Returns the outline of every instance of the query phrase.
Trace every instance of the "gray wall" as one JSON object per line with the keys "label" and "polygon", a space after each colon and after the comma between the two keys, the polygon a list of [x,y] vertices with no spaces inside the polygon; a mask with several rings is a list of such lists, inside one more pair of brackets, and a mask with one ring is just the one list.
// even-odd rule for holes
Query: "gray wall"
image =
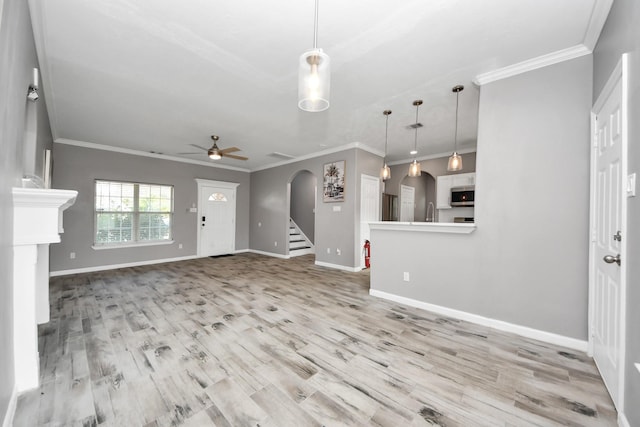
{"label": "gray wall", "polygon": [[[376,231],[372,238],[378,243],[378,250],[372,252],[371,288],[378,290],[507,322],[582,340],[587,340],[589,169],[589,114],[591,103],[592,60],[587,56],[485,85],[481,89],[480,100],[475,217],[478,230],[469,235]],[[403,271],[410,272],[411,283],[402,282]]]}
{"label": "gray wall", "polygon": [[[640,109],[640,3],[636,0],[616,0],[614,3],[594,53],[594,83],[593,100],[596,100],[607,80],[623,53],[630,52],[629,83],[628,139],[629,143],[628,164],[629,173],[640,173]],[[640,374],[632,364],[640,362],[640,335],[637,330],[640,320],[640,287],[637,282],[640,275],[640,239],[640,197],[628,199],[627,247],[628,251],[627,276],[627,308],[626,367],[625,374],[626,378],[624,411],[631,426],[640,426]]]}
{"label": "gray wall", "polygon": [[[56,188],[75,190],[79,193],[75,204],[64,212],[64,232],[61,243],[51,246],[50,263],[51,272],[82,268],[197,255],[197,214],[187,212],[193,203],[198,204],[196,178],[240,183],[237,194],[236,250],[248,249],[249,238],[248,225],[249,217],[250,177],[248,172],[235,171],[198,165],[61,144],[54,144],[53,182]],[[97,250],[92,249],[94,228],[94,179],[117,180],[174,185],[174,205],[173,244],[154,246]],[[70,259],[70,252],[76,252],[76,259]],[[177,249],[181,242],[184,249]]]}
{"label": "gray wall", "polygon": [[[287,191],[287,186],[299,171],[308,170],[318,178],[318,194],[316,202],[315,237],[316,261],[353,268],[359,265],[360,246],[355,241],[359,239],[360,173],[378,176],[382,158],[359,149],[347,150],[251,173],[251,182],[250,249],[282,255],[287,255],[289,203]],[[324,164],[345,159],[346,176],[345,181],[345,201],[336,203],[324,203],[322,199],[322,177]],[[337,255],[336,249],[341,249],[341,255]],[[335,206],[341,211],[334,211]]]}
{"label": "gray wall", "polygon": [[308,171],[302,171],[295,176],[291,183],[290,208],[290,215],[293,220],[312,243],[314,242],[315,220],[316,185],[317,179],[314,174]]}
{"label": "gray wall", "polygon": [[[48,127],[48,117],[42,90],[40,100],[35,104],[27,101],[26,96],[32,77],[32,69],[38,66],[30,19],[26,1],[18,0],[4,0],[0,22],[0,421],[4,420],[14,386],[13,333],[13,246],[13,207],[11,189],[15,186],[20,186],[20,180],[26,171],[25,166],[36,172],[42,170],[42,150],[51,145],[51,137]],[[35,134],[35,149],[31,150],[32,155],[25,158],[23,143],[30,133],[32,142]],[[30,123],[26,123],[26,118],[30,115],[31,119]]]}

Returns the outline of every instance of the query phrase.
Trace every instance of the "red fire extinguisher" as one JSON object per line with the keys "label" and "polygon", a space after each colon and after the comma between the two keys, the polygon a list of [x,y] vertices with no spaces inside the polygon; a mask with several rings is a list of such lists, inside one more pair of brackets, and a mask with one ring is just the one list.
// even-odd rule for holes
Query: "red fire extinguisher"
{"label": "red fire extinguisher", "polygon": [[363,247],[365,259],[365,268],[370,268],[370,253],[371,247],[370,242],[369,240],[365,240],[364,247]]}

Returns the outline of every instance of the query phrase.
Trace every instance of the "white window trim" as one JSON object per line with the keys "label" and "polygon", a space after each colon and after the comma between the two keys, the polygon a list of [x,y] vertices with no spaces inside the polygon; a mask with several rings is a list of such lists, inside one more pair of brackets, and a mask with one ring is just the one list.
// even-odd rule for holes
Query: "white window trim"
{"label": "white window trim", "polygon": [[[94,191],[93,214],[94,220],[93,243],[91,247],[95,250],[124,248],[165,245],[174,243],[173,234],[174,229],[175,207],[175,189],[174,185],[168,184],[162,184],[143,182],[100,179],[94,179]],[[132,236],[138,236],[139,216],[142,213],[151,213],[170,214],[171,219],[170,238],[166,240],[140,241],[137,240],[129,242],[111,243],[96,243],[97,227],[97,216],[98,212],[95,205],[96,187],[96,182],[114,182],[119,183],[134,184],[134,210],[129,212],[109,211],[101,211],[100,213],[131,213],[134,218],[132,226]],[[139,211],[139,185],[162,186],[171,188],[171,212],[146,212]],[[137,216],[138,220],[134,220]]]}

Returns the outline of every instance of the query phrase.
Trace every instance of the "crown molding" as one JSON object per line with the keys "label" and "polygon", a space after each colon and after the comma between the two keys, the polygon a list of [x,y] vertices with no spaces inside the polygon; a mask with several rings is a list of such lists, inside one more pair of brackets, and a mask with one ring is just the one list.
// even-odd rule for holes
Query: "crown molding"
{"label": "crown molding", "polygon": [[582,43],[569,48],[557,51],[502,68],[478,75],[473,81],[476,85],[481,86],[499,80],[544,67],[580,57],[592,53],[594,49],[608,16],[614,0],[595,0],[587,28]]}
{"label": "crown molding", "polygon": [[287,160],[263,166],[253,169],[249,169],[217,164],[212,164],[205,161],[196,160],[156,153],[151,153],[143,151],[88,142],[62,138],[54,139],[55,143],[93,149],[154,158],[217,168],[250,173],[277,167],[305,160],[351,149],[360,149],[371,153],[380,157],[384,157],[384,153],[365,144],[356,142],[312,153]]}
{"label": "crown molding", "polygon": [[373,148],[363,143],[357,142],[347,144],[319,151],[279,162],[259,167],[251,170],[251,172],[255,172],[269,169],[306,160],[323,156],[351,149],[360,149],[381,157],[384,157],[384,153],[381,151]]}
{"label": "crown molding", "polygon": [[594,5],[583,43],[590,51],[593,51],[603,28],[613,3],[613,0],[597,0]]}
{"label": "crown molding", "polygon": [[590,54],[591,50],[582,44],[575,46],[531,59],[505,67],[481,74],[474,78],[473,83],[480,86],[510,77],[541,68]]}
{"label": "crown molding", "polygon": [[[451,150],[446,152],[433,154],[424,156],[416,157],[415,160],[419,161],[435,159],[448,157],[452,154]],[[398,160],[391,162],[387,162],[388,165],[391,166],[407,164],[411,163],[414,159],[413,157],[406,159]],[[458,154],[466,154],[476,152],[478,148],[468,148],[464,149],[457,150]]]}
{"label": "crown molding", "polygon": [[81,141],[62,138],[54,139],[55,143],[93,149],[107,151],[115,152],[132,155],[147,157],[185,163],[193,164],[215,168],[224,169],[242,172],[251,173],[249,169],[219,164],[213,164],[209,162],[189,159],[173,156],[163,154],[151,153],[143,151],[131,149]]}

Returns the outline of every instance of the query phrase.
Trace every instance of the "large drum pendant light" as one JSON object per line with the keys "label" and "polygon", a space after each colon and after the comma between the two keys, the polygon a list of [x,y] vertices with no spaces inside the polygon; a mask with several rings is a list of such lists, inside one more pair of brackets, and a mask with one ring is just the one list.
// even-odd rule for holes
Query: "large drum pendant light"
{"label": "large drum pendant light", "polygon": [[463,169],[462,158],[457,152],[457,143],[458,121],[459,98],[459,94],[465,87],[461,85],[457,85],[452,88],[452,92],[456,93],[456,112],[455,127],[454,146],[454,150],[453,154],[449,157],[447,171],[459,171]]}
{"label": "large drum pendant light", "polygon": [[319,112],[328,109],[330,104],[329,100],[330,92],[330,57],[317,47],[318,19],[318,0],[315,1],[314,48],[300,55],[299,64],[298,101],[298,106],[301,110],[311,112]]}
{"label": "large drum pendant light", "polygon": [[384,152],[385,156],[383,160],[383,167],[381,170],[381,177],[383,181],[388,181],[391,177],[391,172],[389,167],[386,162],[387,149],[388,137],[388,122],[389,116],[393,112],[390,110],[386,110],[382,112],[386,117],[385,140],[385,148]]}
{"label": "large drum pendant light", "polygon": [[[418,114],[419,106],[424,102],[421,100],[415,100],[413,103],[414,106],[416,106],[416,122],[414,126],[415,130],[414,144],[414,148],[411,154],[417,156],[417,139],[418,129],[420,126],[418,120]],[[416,177],[421,176],[421,165],[414,156],[414,159],[411,164],[409,168],[408,176],[412,177]]]}

